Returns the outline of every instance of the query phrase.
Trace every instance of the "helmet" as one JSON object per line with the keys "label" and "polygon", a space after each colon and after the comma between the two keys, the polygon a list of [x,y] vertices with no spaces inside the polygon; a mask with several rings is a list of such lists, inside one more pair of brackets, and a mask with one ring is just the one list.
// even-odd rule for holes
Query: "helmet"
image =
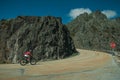
{"label": "helmet", "polygon": [[31,48],[29,51],[32,52]]}

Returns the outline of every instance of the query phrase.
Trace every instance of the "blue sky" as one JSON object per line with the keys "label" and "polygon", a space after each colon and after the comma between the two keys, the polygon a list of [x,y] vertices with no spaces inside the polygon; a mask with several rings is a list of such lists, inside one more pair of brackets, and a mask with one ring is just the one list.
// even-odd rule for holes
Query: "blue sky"
{"label": "blue sky", "polygon": [[66,23],[77,17],[79,15],[85,12],[90,13],[94,11],[99,10],[103,13],[109,18],[118,17],[120,17],[120,0],[0,0],[0,19],[5,19],[14,18],[20,15],[25,16],[48,16],[48,15],[50,16],[61,17],[63,21],[63,23]]}

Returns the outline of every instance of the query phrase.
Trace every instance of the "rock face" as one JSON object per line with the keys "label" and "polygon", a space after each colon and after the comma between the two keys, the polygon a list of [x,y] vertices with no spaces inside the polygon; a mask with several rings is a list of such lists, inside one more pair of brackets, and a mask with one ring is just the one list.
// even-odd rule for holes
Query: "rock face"
{"label": "rock face", "polygon": [[1,59],[0,61],[4,62],[8,61],[12,62],[14,61],[15,63],[16,59],[14,58],[20,59],[24,52],[30,49],[31,49],[34,57],[38,60],[39,60],[58,59],[67,57],[75,53],[76,52],[74,44],[69,32],[66,26],[62,24],[61,19],[62,18],[56,17],[47,16],[43,17],[25,16],[19,16],[15,19],[5,20],[1,20],[0,23],[0,59]]}
{"label": "rock face", "polygon": [[120,46],[119,48],[120,44],[120,18],[112,19],[107,19],[107,17],[99,11],[95,11],[97,12],[94,12],[90,14],[85,13],[79,16],[75,19],[69,23],[68,22],[67,26],[70,31],[71,35],[74,40],[74,41],[76,48],[92,49],[93,50],[109,50],[111,49],[110,44],[113,40],[115,42],[117,46],[116,46],[115,50],[119,50],[120,52]]}

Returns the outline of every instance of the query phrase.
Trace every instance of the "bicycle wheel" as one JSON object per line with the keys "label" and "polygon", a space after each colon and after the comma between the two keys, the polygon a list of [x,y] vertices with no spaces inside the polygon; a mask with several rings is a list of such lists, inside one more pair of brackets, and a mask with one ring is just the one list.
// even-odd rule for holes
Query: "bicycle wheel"
{"label": "bicycle wheel", "polygon": [[31,66],[32,65],[35,65],[37,61],[35,60],[37,59],[32,58],[30,61]]}
{"label": "bicycle wheel", "polygon": [[21,65],[23,66],[27,64],[27,61],[24,59],[23,58],[20,62],[20,66]]}

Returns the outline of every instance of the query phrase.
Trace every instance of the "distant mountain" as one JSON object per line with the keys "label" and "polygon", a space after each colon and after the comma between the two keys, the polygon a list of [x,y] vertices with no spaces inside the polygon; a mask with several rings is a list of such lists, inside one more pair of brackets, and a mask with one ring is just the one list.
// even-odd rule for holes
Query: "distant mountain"
{"label": "distant mountain", "polygon": [[116,45],[115,51],[116,50],[120,51],[120,18],[112,19],[107,19],[107,17],[99,11],[95,11],[97,12],[94,12],[90,14],[85,13],[79,16],[75,19],[68,23],[67,26],[70,31],[70,33],[74,41],[76,47],[79,48],[87,49],[98,50],[109,50],[111,49],[110,44],[112,41],[116,43],[117,47]]}
{"label": "distant mountain", "polygon": [[34,57],[38,60],[39,60],[58,59],[67,57],[75,53],[76,51],[75,46],[74,46],[72,38],[71,39],[70,34],[66,26],[61,23],[61,18],[57,17],[47,16],[43,17],[27,16],[18,16],[17,18],[8,20],[4,20],[4,19],[0,21],[0,63],[4,63],[8,61],[9,62],[15,62],[22,57],[23,53],[28,50],[31,49]]}

